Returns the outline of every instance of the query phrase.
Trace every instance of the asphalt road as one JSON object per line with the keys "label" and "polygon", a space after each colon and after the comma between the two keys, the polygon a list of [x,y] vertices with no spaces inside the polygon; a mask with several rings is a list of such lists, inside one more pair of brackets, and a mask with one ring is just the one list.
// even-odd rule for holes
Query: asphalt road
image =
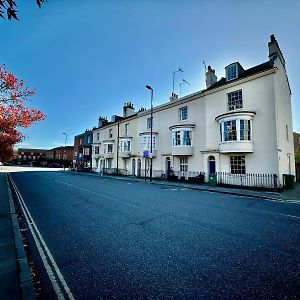
{"label": "asphalt road", "polygon": [[258,199],[177,188],[146,183],[77,175],[61,172],[20,172],[11,174],[35,222],[75,299],[129,299],[202,298],[232,298],[279,299],[300,297],[300,204],[274,202]]}

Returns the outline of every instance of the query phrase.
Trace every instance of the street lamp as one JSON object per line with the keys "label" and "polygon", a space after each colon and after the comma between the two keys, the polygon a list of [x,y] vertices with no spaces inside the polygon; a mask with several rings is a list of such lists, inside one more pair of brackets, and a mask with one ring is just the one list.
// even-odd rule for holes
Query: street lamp
{"label": "street lamp", "polygon": [[[150,121],[151,119],[150,136],[151,141],[150,146],[150,182],[152,182],[152,150],[153,152],[152,146],[153,126],[153,90],[151,86],[147,85],[146,84],[146,88],[150,90],[151,92],[151,114]],[[146,170],[145,171],[146,173]]]}
{"label": "street lamp", "polygon": [[190,83],[184,79],[182,79],[182,82],[180,84],[180,92],[179,97],[181,97],[181,89],[183,84],[187,84],[190,85]]}
{"label": "street lamp", "polygon": [[174,93],[174,87],[175,77],[175,73],[179,72],[183,72],[183,70],[179,67],[178,66],[178,70],[174,71],[173,74],[173,95]]}
{"label": "street lamp", "polygon": [[69,134],[65,133],[63,133],[61,134],[65,135],[65,139],[64,154],[64,159],[63,157],[64,161],[64,170],[65,172],[65,168],[66,154],[66,150],[67,136]]}

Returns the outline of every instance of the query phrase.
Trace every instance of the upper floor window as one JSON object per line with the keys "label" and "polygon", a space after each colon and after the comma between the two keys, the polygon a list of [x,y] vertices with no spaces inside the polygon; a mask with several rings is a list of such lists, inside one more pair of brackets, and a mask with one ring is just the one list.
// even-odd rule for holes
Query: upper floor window
{"label": "upper floor window", "polygon": [[111,138],[113,137],[112,128],[109,129],[109,135],[108,133],[110,139]]}
{"label": "upper floor window", "polygon": [[97,139],[99,142],[100,138],[100,133],[98,131],[97,135]]}
{"label": "upper floor window", "polygon": [[191,146],[192,144],[192,132],[193,131],[189,130],[184,129],[186,130],[181,130],[173,131],[173,146]]}
{"label": "upper floor window", "polygon": [[251,125],[251,120],[247,119],[235,119],[226,121],[220,123],[220,132],[221,142],[234,141],[251,141],[252,137],[251,136],[252,132]]}
{"label": "upper floor window", "polygon": [[286,125],[286,136],[288,142],[289,140],[289,134],[288,129],[288,125]]}
{"label": "upper floor window", "polygon": [[173,146],[180,146],[181,144],[180,131],[174,131],[173,134]]}
{"label": "upper floor window", "polygon": [[226,77],[227,81],[230,80],[236,79],[237,77],[237,66],[238,65],[234,64],[233,65],[226,67]]}
{"label": "upper floor window", "polygon": [[242,90],[238,90],[227,94],[228,100],[228,109],[229,111],[237,109],[243,108]]}
{"label": "upper floor window", "polygon": [[95,146],[94,148],[94,152],[95,154],[99,154],[99,146]]}
{"label": "upper floor window", "polygon": [[153,122],[152,121],[153,118],[149,117],[148,119],[147,117],[147,130],[150,130]]}
{"label": "upper floor window", "polygon": [[237,139],[236,121],[237,120],[232,120],[228,121],[225,121],[224,124],[224,141],[236,141]]}
{"label": "upper floor window", "polygon": [[251,121],[249,120],[245,120],[241,119],[240,122],[240,140],[246,140],[250,141],[251,139]]}
{"label": "upper floor window", "polygon": [[125,124],[125,135],[128,135],[129,133],[129,123]]}
{"label": "upper floor window", "polygon": [[82,138],[80,138],[80,145],[82,145]]}
{"label": "upper floor window", "polygon": [[122,152],[127,151],[131,151],[131,141],[129,140],[120,140],[119,143],[119,150]]}
{"label": "upper floor window", "polygon": [[[141,150],[151,150],[151,136],[146,135],[148,136],[142,136],[141,139]],[[152,150],[156,150],[156,138],[154,135],[152,138]]]}
{"label": "upper floor window", "polygon": [[91,142],[91,136],[89,134],[87,138],[87,143],[90,144]]}
{"label": "upper floor window", "polygon": [[183,131],[183,142],[182,144],[187,146],[191,146],[192,136],[192,132],[190,131],[185,131],[187,130]]}
{"label": "upper floor window", "polygon": [[244,174],[246,173],[245,164],[245,156],[241,156],[237,155],[235,156],[230,156],[230,170],[231,174]]}
{"label": "upper floor window", "polygon": [[185,107],[183,107],[179,108],[179,119],[180,121],[184,121],[188,119],[188,109],[186,105]]}
{"label": "upper floor window", "polygon": [[113,144],[104,144],[104,151],[105,155],[107,153],[113,153]]}

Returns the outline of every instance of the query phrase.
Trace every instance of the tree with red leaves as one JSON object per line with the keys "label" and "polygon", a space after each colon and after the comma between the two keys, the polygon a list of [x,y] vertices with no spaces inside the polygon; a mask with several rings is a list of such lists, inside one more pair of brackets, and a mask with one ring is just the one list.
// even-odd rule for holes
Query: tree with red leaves
{"label": "tree with red leaves", "polygon": [[35,93],[34,89],[25,88],[23,80],[19,80],[11,73],[7,71],[3,64],[0,68],[0,161],[12,155],[13,147],[16,143],[21,141],[24,137],[18,129],[30,127],[35,122],[45,119],[46,117],[41,111],[27,107],[26,104]]}
{"label": "tree with red leaves", "polygon": [[[10,20],[14,19],[19,20],[17,13],[18,12],[16,9],[17,6],[16,1],[12,0],[0,0],[0,17],[5,18],[5,16],[4,15],[6,10],[7,17],[9,21]],[[42,5],[45,2],[47,2],[47,0],[35,0],[40,9]]]}

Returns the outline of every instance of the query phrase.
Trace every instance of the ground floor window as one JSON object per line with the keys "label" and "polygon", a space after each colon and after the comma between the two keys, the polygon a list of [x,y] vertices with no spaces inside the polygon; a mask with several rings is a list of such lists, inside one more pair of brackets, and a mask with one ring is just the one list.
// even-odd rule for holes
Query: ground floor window
{"label": "ground floor window", "polygon": [[188,172],[188,158],[186,157],[180,157],[179,164],[179,168],[180,172]]}
{"label": "ground floor window", "polygon": [[244,174],[246,173],[245,164],[245,156],[241,156],[237,155],[235,156],[230,156],[230,170],[231,174]]}
{"label": "ground floor window", "polygon": [[107,168],[110,169],[112,168],[112,159],[107,159]]}

